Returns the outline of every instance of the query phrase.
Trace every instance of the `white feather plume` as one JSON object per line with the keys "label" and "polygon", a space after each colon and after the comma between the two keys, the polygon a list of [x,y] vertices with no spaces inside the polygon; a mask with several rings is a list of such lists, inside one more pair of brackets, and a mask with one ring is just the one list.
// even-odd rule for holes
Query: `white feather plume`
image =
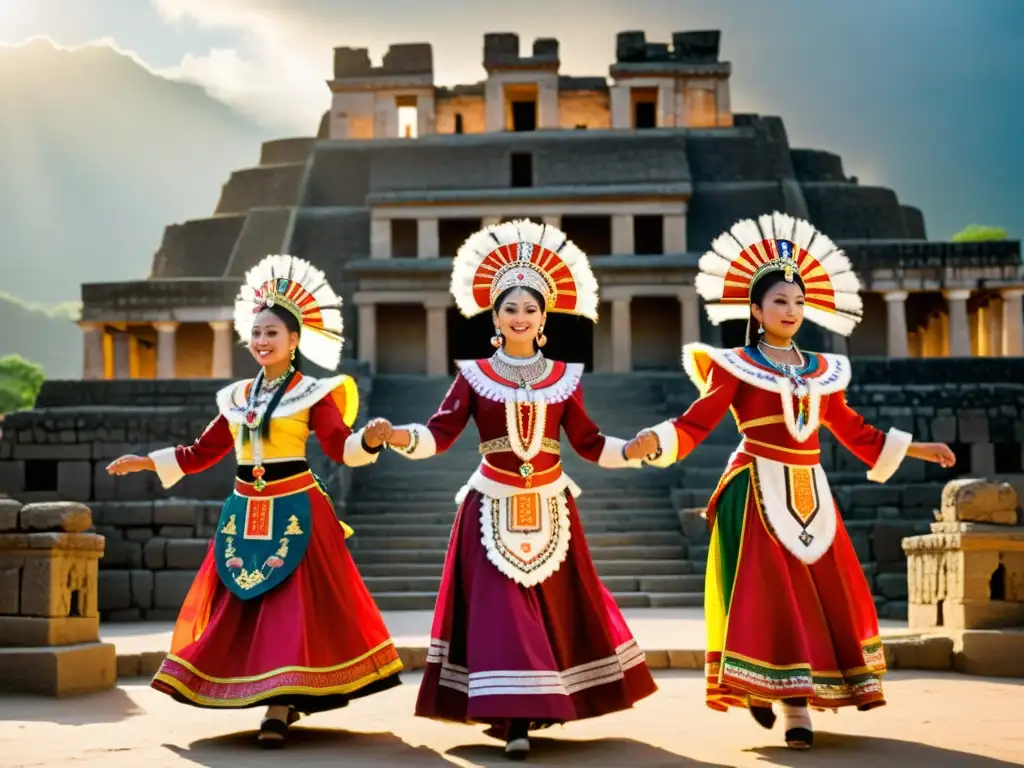
{"label": "white feather plume", "polygon": [[323,271],[303,259],[287,255],[271,254],[247,272],[234,306],[234,328],[241,341],[248,343],[250,338],[256,312],[265,300],[256,293],[269,281],[286,279],[299,285],[312,296],[320,312],[323,327],[303,324],[299,344],[299,352],[313,363],[329,370],[335,370],[340,362],[344,327],[341,311],[342,301],[329,284]]}
{"label": "white feather plume", "polygon": [[739,242],[744,249],[761,242],[765,237],[755,221],[751,219],[745,219],[738,222],[731,227],[730,232]]}
{"label": "white feather plume", "polygon": [[808,249],[817,232],[817,230],[808,221],[801,219],[796,219],[795,224],[793,238],[794,244],[808,251]]}
{"label": "white feather plume", "polygon": [[724,276],[715,275],[704,272],[700,272],[695,276],[694,281],[695,287],[699,295],[707,302],[716,302],[720,300],[724,292],[725,283]]}
{"label": "white feather plume", "polygon": [[790,215],[776,211],[773,213],[774,229],[774,238],[793,241],[796,220]]}
{"label": "white feather plume", "polygon": [[838,312],[827,312],[808,305],[805,309],[805,317],[816,324],[827,329],[844,336],[849,336],[860,320],[860,316]]}
{"label": "white feather plume", "polygon": [[749,309],[746,305],[734,304],[706,304],[706,312],[710,322],[716,326],[726,321],[735,320],[746,320],[749,316]]}
{"label": "white feather plume", "polygon": [[573,312],[596,322],[599,308],[598,284],[590,266],[587,256],[558,228],[524,219],[487,227],[469,237],[458,251],[453,261],[450,289],[459,310],[465,317],[472,317],[488,309],[477,304],[473,289],[474,279],[480,266],[489,255],[500,246],[522,243],[534,243],[557,254],[572,274],[576,287],[576,306]]}

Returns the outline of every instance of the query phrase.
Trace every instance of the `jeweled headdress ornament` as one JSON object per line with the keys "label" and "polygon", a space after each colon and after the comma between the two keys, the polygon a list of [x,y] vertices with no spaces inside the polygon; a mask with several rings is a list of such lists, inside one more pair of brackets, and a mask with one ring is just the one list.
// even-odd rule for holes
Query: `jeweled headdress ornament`
{"label": "jeweled headdress ornament", "polygon": [[751,292],[756,282],[770,271],[782,270],[788,282],[799,276],[805,288],[805,316],[814,323],[842,335],[849,335],[862,318],[862,302],[859,294],[860,282],[844,252],[829,238],[808,222],[776,211],[773,215],[762,215],[757,220],[747,219],[740,221],[713,241],[711,249],[701,257],[695,284],[698,292],[705,301],[709,319],[715,326],[725,320],[748,319]]}
{"label": "jeweled headdress ornament", "polygon": [[466,317],[471,317],[492,308],[494,300],[506,289],[517,286],[531,287],[545,298],[546,311],[579,315],[596,322],[598,317],[598,287],[585,254],[569,240],[563,232],[554,227],[525,220],[518,220],[487,227],[468,238],[454,258],[450,290],[461,313]]}
{"label": "jeweled headdress ornament", "polygon": [[247,272],[235,303],[234,326],[239,337],[244,343],[249,341],[255,317],[264,306],[279,306],[291,313],[299,322],[302,329],[299,344],[299,352],[312,362],[328,370],[335,370],[340,362],[343,338],[342,302],[328,283],[323,272],[302,259],[287,255],[268,255],[258,265]]}

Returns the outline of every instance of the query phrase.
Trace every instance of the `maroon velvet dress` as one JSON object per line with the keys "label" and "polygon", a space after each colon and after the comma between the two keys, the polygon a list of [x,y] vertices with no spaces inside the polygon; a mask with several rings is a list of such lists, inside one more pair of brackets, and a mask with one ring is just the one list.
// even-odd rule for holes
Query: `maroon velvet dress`
{"label": "maroon velvet dress", "polygon": [[[426,425],[407,425],[413,442],[399,454],[419,460],[447,451],[473,417],[479,430],[483,461],[456,499],[460,504],[450,540],[433,621],[427,664],[416,706],[416,716],[459,722],[489,723],[493,736],[504,737],[510,719],[526,719],[533,728],[603,715],[628,708],[657,690],[649,668],[619,609],[594,568],[574,499],[581,491],[561,470],[559,436],[563,428],[570,445],[584,458],[610,469],[641,466],[623,457],[623,440],[604,436],[585,411],[580,383],[583,366],[547,361],[544,375],[528,390],[499,375],[489,360],[459,362],[460,372],[441,405]],[[529,461],[512,451],[512,447],[533,449]]]}

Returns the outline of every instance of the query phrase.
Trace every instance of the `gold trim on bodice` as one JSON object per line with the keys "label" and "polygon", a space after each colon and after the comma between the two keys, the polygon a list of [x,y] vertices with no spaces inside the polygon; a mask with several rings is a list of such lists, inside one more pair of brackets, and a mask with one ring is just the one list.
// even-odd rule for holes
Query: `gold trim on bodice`
{"label": "gold trim on bodice", "polygon": [[[479,451],[482,456],[486,456],[493,453],[512,452],[511,440],[507,435],[499,438],[483,442],[479,445]],[[543,452],[560,455],[560,443],[556,440],[544,437],[542,441],[541,449]]]}

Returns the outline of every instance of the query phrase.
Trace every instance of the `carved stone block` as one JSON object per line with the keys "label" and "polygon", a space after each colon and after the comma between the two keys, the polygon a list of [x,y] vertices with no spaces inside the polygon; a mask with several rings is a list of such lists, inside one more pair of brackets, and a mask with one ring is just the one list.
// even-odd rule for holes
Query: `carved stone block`
{"label": "carved stone block", "polygon": [[966,478],[952,481],[945,486],[942,495],[940,520],[945,522],[966,521],[1014,526],[1017,522],[1017,513],[1018,501],[1016,491],[1009,483],[994,483],[979,479]]}
{"label": "carved stone block", "polygon": [[75,645],[31,648],[0,648],[0,691],[15,693],[26,693],[57,697],[73,696],[113,688],[116,684],[117,659],[115,647],[111,644],[95,642]]}
{"label": "carved stone block", "polygon": [[71,645],[98,641],[99,617],[44,618],[19,616],[0,616],[0,647],[6,646],[23,647]]}

